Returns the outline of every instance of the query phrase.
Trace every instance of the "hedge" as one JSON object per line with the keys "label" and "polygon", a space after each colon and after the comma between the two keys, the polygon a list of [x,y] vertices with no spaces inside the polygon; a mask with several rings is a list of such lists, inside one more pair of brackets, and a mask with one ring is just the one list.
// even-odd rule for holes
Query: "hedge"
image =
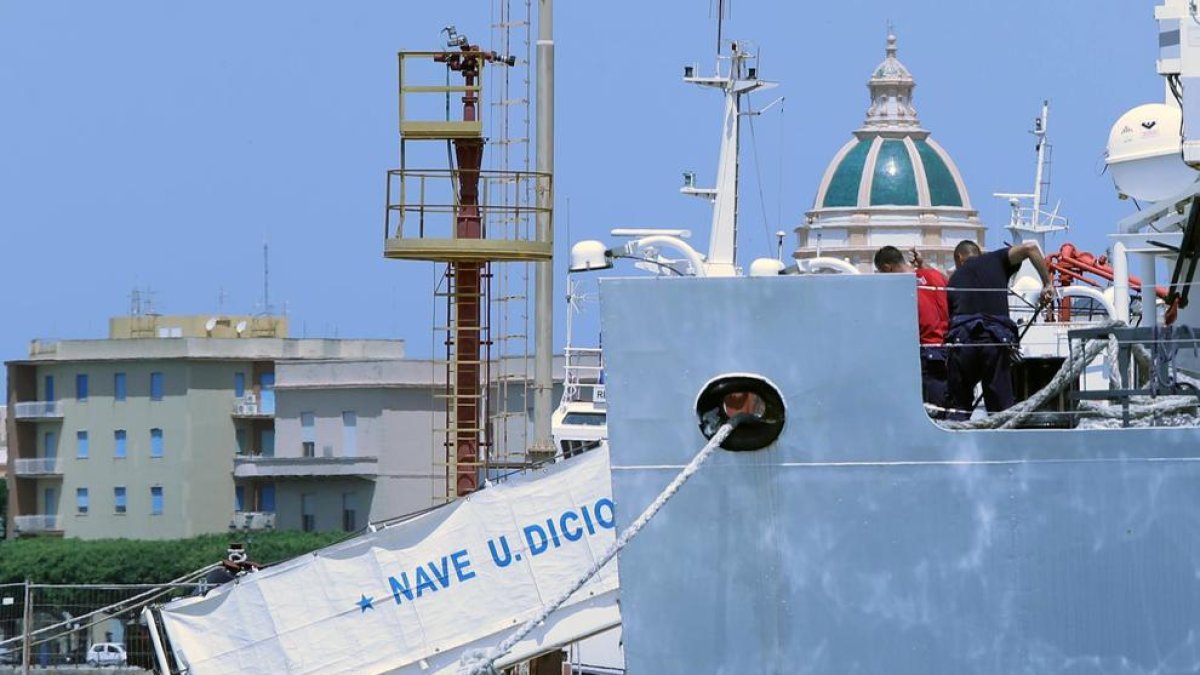
{"label": "hedge", "polygon": [[312,551],[342,540],[348,535],[343,532],[310,532],[288,531],[257,533],[245,540],[235,536],[218,534],[179,540],[130,540],[124,539],[88,540],[41,537],[0,542],[0,583],[18,583],[28,580],[34,583],[55,584],[154,584],[167,582],[223,559],[230,541],[243,541],[252,560],[265,564],[277,563]]}

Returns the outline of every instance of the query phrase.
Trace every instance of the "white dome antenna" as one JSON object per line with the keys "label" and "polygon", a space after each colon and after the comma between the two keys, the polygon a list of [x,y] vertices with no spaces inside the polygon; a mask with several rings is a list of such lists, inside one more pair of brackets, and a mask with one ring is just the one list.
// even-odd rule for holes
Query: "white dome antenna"
{"label": "white dome antenna", "polygon": [[1197,180],[1198,173],[1182,161],[1180,129],[1182,116],[1178,107],[1160,103],[1138,105],[1121,116],[1113,126],[1108,140],[1106,161],[1119,193],[1137,200],[1152,203],[1180,193]]}

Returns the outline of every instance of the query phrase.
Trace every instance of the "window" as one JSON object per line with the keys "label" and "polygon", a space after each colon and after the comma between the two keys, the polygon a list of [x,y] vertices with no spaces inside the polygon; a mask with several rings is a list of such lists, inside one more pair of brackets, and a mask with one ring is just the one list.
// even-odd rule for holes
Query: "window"
{"label": "window", "polygon": [[311,493],[301,494],[302,530],[308,532],[315,531],[316,527],[315,519],[316,515],[315,511],[316,503],[315,495]]}
{"label": "window", "polygon": [[356,493],[343,493],[342,498],[342,526],[344,531],[352,532],[357,530],[357,497]]}
{"label": "window", "polygon": [[77,488],[76,492],[77,512],[79,514],[88,514],[89,505],[88,488]]}
{"label": "window", "polygon": [[126,458],[126,431],[120,429],[114,431],[114,458]]}
{"label": "window", "polygon": [[44,396],[46,401],[52,402],[56,400],[55,395],[54,378],[51,374],[44,377]]}
{"label": "window", "polygon": [[150,456],[153,458],[161,458],[163,455],[163,433],[161,429],[155,428],[150,430],[151,448]]}
{"label": "window", "polygon": [[236,450],[236,454],[240,455],[244,455],[248,453],[247,442],[247,434],[245,428],[237,428],[235,432]]}
{"label": "window", "polygon": [[259,439],[259,453],[265,457],[273,457],[275,446],[275,433],[273,428],[269,428],[260,430]]}
{"label": "window", "polygon": [[51,459],[57,457],[57,438],[54,431],[45,431],[43,437],[44,441],[43,450],[45,458]]}
{"label": "window", "polygon": [[88,374],[76,374],[76,397],[78,401],[87,401],[88,397]]}
{"label": "window", "polygon": [[237,485],[235,488],[235,511],[240,512],[244,511],[245,497],[245,487],[241,485]]}
{"label": "window", "polygon": [[234,393],[236,398],[240,399],[245,396],[245,372],[235,372],[234,377]]}
{"label": "window", "polygon": [[126,497],[126,488],[122,486],[114,487],[114,509],[115,513],[122,514],[126,513],[127,508]]}
{"label": "window", "polygon": [[263,484],[259,490],[259,510],[265,512],[270,512],[272,513],[276,511],[275,484]]}
{"label": "window", "polygon": [[352,411],[342,412],[343,428],[343,456],[351,457],[356,455],[357,452],[356,413]]}
{"label": "window", "polygon": [[57,489],[53,487],[43,487],[43,505],[45,514],[49,516],[57,516],[59,506]]}
{"label": "window", "polygon": [[161,401],[163,398],[163,373],[159,372],[152,372],[150,375],[150,396],[152,401]]}
{"label": "window", "polygon": [[126,374],[122,372],[114,373],[114,401],[126,401]]}
{"label": "window", "polygon": [[273,415],[275,411],[275,394],[274,390],[275,376],[274,372],[264,372],[259,374],[259,383],[260,413],[266,415]]}
{"label": "window", "polygon": [[300,415],[302,430],[302,451],[303,457],[308,458],[315,457],[315,415],[311,412],[302,412]]}
{"label": "window", "polygon": [[151,496],[151,515],[161,515],[163,512],[163,488],[158,486],[150,488]]}
{"label": "window", "polygon": [[77,458],[82,459],[88,458],[89,454],[89,450],[88,431],[77,431]]}

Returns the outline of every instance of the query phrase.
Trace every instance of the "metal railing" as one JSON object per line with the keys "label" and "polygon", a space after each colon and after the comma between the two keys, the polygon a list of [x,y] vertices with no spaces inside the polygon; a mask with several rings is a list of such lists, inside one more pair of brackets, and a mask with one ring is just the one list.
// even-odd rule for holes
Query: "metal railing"
{"label": "metal railing", "polygon": [[114,674],[160,672],[160,661],[155,658],[153,624],[148,627],[142,617],[144,607],[203,592],[206,584],[173,582],[155,585],[96,584],[52,585],[27,583],[0,585],[0,624],[6,628],[0,642],[0,673],[65,673],[110,672]]}
{"label": "metal railing", "polygon": [[460,207],[457,193],[461,174],[477,174],[480,192],[478,210],[483,229],[481,239],[516,240],[513,228],[488,227],[500,222],[510,222],[515,218],[525,218],[550,209],[503,199],[490,193],[501,191],[511,194],[536,194],[551,189],[551,178],[548,174],[526,171],[461,171],[457,169],[397,169],[388,171],[387,212],[385,223],[385,238],[455,238],[455,219]]}
{"label": "metal railing", "polygon": [[16,419],[62,418],[64,415],[62,401],[31,401],[27,402],[18,402],[13,405],[13,414]]}
{"label": "metal railing", "polygon": [[13,460],[13,465],[14,473],[19,476],[30,475],[54,475],[63,473],[62,462],[61,458],[57,457],[38,457],[34,458],[17,458]]}
{"label": "metal railing", "polygon": [[252,417],[259,417],[274,416],[274,399],[265,401],[252,394],[248,394],[236,400],[233,409],[233,414],[237,416]]}
{"label": "metal railing", "polygon": [[232,530],[246,530],[251,531],[274,530],[276,521],[276,512],[236,511],[231,519],[229,527]]}
{"label": "metal railing", "polygon": [[17,530],[24,533],[62,531],[62,517],[58,515],[37,514],[39,515],[32,515],[14,516],[14,523]]}

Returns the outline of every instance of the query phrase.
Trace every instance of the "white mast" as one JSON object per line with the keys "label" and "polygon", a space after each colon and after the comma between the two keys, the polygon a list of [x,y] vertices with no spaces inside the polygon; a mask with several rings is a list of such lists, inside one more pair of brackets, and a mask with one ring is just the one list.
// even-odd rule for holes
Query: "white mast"
{"label": "white mast", "polygon": [[1037,138],[1037,162],[1034,187],[1032,193],[994,193],[995,197],[1008,199],[1011,209],[1010,223],[1006,227],[1012,234],[1014,243],[1027,240],[1035,240],[1044,252],[1046,248],[1046,235],[1068,229],[1067,219],[1059,215],[1057,205],[1052,213],[1044,209],[1044,188],[1049,182],[1045,175],[1048,158],[1048,144],[1047,140],[1049,101],[1043,101],[1040,117],[1035,119],[1034,128],[1030,133]]}
{"label": "white mast", "polygon": [[[712,224],[705,270],[706,276],[734,276],[738,274],[736,261],[737,217],[737,194],[740,141],[740,116],[757,112],[741,112],[741,97],[757,90],[774,88],[777,84],[757,79],[757,68],[751,64],[757,62],[757,55],[741,48],[734,41],[729,57],[718,56],[717,74],[710,77],[696,77],[695,66],[686,66],[684,80],[697,85],[721,89],[725,97],[722,139],[715,188],[696,188],[693,174],[685,174],[685,185],[680,189],[682,193],[707,198],[713,203]],[[720,63],[723,59],[729,62],[728,74],[721,74]]]}

